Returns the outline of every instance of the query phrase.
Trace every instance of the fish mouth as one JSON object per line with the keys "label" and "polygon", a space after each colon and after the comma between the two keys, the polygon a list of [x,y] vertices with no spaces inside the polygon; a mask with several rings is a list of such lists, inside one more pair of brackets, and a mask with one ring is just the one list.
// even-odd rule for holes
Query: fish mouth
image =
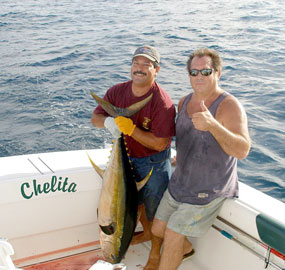
{"label": "fish mouth", "polygon": [[120,261],[119,257],[114,254],[108,254],[108,256],[104,255],[104,257],[106,260],[107,261],[112,264],[120,263]]}
{"label": "fish mouth", "polygon": [[113,261],[113,265],[115,263],[119,263],[120,261],[118,257],[112,254],[111,256]]}

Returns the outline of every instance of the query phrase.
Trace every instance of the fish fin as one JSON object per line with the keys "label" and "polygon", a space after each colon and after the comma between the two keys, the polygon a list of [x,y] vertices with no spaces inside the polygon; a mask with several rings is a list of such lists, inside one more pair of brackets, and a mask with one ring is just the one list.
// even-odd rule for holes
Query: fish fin
{"label": "fish fin", "polygon": [[106,226],[102,226],[99,224],[101,230],[107,235],[111,235],[115,233],[116,227],[115,223],[111,223],[111,224]]}
{"label": "fish fin", "polygon": [[92,96],[96,101],[107,113],[113,117],[115,117],[119,116],[118,112],[116,110],[117,108],[107,101],[101,98],[96,95],[91,91],[90,92],[90,93]]}
{"label": "fish fin", "polygon": [[149,95],[148,97],[141,101],[131,105],[131,106],[128,107],[123,109],[122,116],[129,117],[136,113],[137,112],[141,109],[149,102],[153,95],[154,94]]}
{"label": "fish fin", "polygon": [[99,168],[93,161],[87,152],[86,152],[89,159],[92,165],[95,170],[101,177],[103,180],[103,176],[105,171]]}
{"label": "fish fin", "polygon": [[144,187],[144,186],[147,182],[151,176],[153,169],[154,168],[152,168],[148,175],[142,180],[140,182],[136,182],[138,192],[139,191]]}
{"label": "fish fin", "polygon": [[152,98],[153,94],[149,95],[148,97],[143,100],[132,105],[126,108],[119,108],[113,105],[107,101],[99,97],[91,91],[89,92],[96,101],[107,113],[113,117],[122,116],[126,117],[130,117],[131,116],[137,112],[146,105],[147,102]]}

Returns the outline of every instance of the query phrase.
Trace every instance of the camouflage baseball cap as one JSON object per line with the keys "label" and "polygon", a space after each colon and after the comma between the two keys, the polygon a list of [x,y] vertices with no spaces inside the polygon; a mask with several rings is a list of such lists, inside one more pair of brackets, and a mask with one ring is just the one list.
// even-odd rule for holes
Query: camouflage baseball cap
{"label": "camouflage baseball cap", "polygon": [[158,63],[159,65],[160,59],[160,55],[156,48],[152,47],[148,45],[144,45],[144,46],[137,48],[133,56],[133,58],[137,56],[143,56],[154,62]]}

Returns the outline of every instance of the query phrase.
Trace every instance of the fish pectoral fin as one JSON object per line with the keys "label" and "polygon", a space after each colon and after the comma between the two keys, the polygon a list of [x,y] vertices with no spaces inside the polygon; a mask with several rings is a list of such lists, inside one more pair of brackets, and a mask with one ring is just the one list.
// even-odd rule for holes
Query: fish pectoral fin
{"label": "fish pectoral fin", "polygon": [[95,170],[101,177],[103,180],[103,176],[105,171],[101,169],[95,164],[87,152],[87,155],[92,165]]}
{"label": "fish pectoral fin", "polygon": [[148,181],[151,176],[153,169],[154,168],[152,168],[148,175],[142,180],[140,182],[136,182],[138,192],[139,191],[140,191]]}
{"label": "fish pectoral fin", "polygon": [[115,233],[116,229],[116,225],[115,223],[111,223],[111,224],[106,226],[102,226],[99,224],[101,230],[107,235],[111,235]]}

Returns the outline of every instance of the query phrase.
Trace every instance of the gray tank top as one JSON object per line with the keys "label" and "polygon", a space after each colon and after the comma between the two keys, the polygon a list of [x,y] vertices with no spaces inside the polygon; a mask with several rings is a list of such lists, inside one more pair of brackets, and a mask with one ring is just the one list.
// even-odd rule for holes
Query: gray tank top
{"label": "gray tank top", "polygon": [[[170,180],[168,188],[171,195],[176,201],[198,205],[204,205],[219,197],[223,197],[230,198],[238,196],[237,158],[230,156],[224,152],[210,132],[200,131],[194,128],[192,120],[187,113],[187,105],[192,96],[192,92],[185,99],[177,119],[176,126],[176,143],[177,157],[176,168]],[[215,118],[216,111],[219,105],[224,98],[229,95],[226,91],[212,103],[209,110]]]}

